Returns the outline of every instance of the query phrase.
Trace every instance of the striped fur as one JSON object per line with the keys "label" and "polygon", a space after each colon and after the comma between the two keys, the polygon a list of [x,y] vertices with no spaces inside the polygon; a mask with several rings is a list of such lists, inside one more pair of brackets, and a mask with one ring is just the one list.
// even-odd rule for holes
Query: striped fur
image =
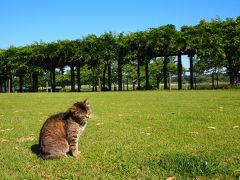
{"label": "striped fur", "polygon": [[74,157],[79,157],[80,155],[78,149],[78,141],[80,136],[86,127],[87,121],[91,116],[92,113],[89,102],[87,99],[82,102],[77,102],[65,112],[54,115],[48,118],[43,125],[41,130],[39,138],[40,152],[40,156],[44,159],[53,159],[62,157],[66,157],[69,150]]}

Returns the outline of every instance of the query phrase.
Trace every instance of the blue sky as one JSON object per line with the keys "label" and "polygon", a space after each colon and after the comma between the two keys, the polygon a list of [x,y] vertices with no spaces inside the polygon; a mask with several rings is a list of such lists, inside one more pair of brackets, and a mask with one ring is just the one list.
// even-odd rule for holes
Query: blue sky
{"label": "blue sky", "polygon": [[116,33],[123,32],[127,33],[168,24],[174,24],[178,30],[183,25],[195,25],[202,19],[210,20],[217,17],[224,19],[227,17],[234,18],[240,15],[240,0],[153,0],[69,0],[0,0],[0,48],[7,48],[11,45],[20,46],[26,45],[40,40],[48,42],[56,40],[71,39],[77,39],[92,33],[98,35],[102,34],[106,31],[112,31]]}
{"label": "blue sky", "polygon": [[99,35],[107,31],[112,31],[117,33],[122,32],[129,32],[141,30],[145,30],[151,27],[156,27],[167,24],[174,24],[178,29],[183,25],[192,25],[196,24],[202,19],[210,20],[218,16],[223,19],[227,17],[235,18],[240,15],[240,0],[234,0],[164,0],[107,0],[1,0],[0,3],[0,48],[6,48],[12,45],[19,46],[34,43],[32,42],[42,40],[47,42],[56,40],[71,39],[76,39],[91,33]]}

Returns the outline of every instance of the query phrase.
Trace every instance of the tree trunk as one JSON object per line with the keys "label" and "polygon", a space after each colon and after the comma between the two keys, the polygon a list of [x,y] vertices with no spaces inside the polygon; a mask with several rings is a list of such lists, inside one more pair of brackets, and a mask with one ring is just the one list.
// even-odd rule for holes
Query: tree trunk
{"label": "tree trunk", "polygon": [[159,87],[160,81],[160,73],[158,73],[157,76],[157,86],[156,84],[158,90],[159,88],[160,90],[160,85]]}
{"label": "tree trunk", "polygon": [[9,89],[8,90],[9,92],[13,92],[13,79],[11,75],[9,79],[9,85],[8,83],[9,88],[8,86]]}
{"label": "tree trunk", "polygon": [[101,85],[101,80],[98,76],[98,85],[101,92],[102,83]]}
{"label": "tree trunk", "polygon": [[33,80],[32,76],[34,75],[30,74],[29,77],[29,81],[30,85],[29,90],[31,93],[33,90]]}
{"label": "tree trunk", "polygon": [[0,85],[0,92],[3,92],[3,82],[1,80]]}
{"label": "tree trunk", "polygon": [[167,66],[169,62],[169,59],[166,55],[164,58],[163,67],[163,71],[164,85],[164,89],[168,89],[168,71]]}
{"label": "tree trunk", "polygon": [[13,92],[13,78],[14,77],[10,76],[10,92]]}
{"label": "tree trunk", "polygon": [[112,86],[111,78],[112,80],[111,73],[111,65],[109,62],[108,67],[108,90],[110,91],[112,90],[111,86]]}
{"label": "tree trunk", "polygon": [[94,80],[95,78],[95,83],[94,88],[95,86],[95,92],[97,92],[98,79],[98,77],[96,75],[95,77]]}
{"label": "tree trunk", "polygon": [[23,78],[24,76],[23,75],[19,75],[19,92],[23,92]]}
{"label": "tree trunk", "polygon": [[238,73],[238,83],[240,83],[240,73]]}
{"label": "tree trunk", "polygon": [[51,86],[52,92],[55,92],[56,90],[56,78],[54,77],[56,77],[55,73],[55,69],[54,66],[51,70]]}
{"label": "tree trunk", "polygon": [[117,68],[118,72],[118,90],[121,91],[122,91],[122,63],[123,59],[122,58],[118,58],[118,70]]}
{"label": "tree trunk", "polygon": [[103,77],[102,90],[105,91],[106,89],[106,75],[107,65],[105,64],[104,66]]}
{"label": "tree trunk", "polygon": [[171,85],[172,77],[171,72],[167,73],[169,74],[169,90],[171,90]]}
{"label": "tree trunk", "polygon": [[133,91],[135,91],[135,85],[136,83],[133,78],[132,81]]}
{"label": "tree trunk", "polygon": [[138,58],[137,63],[137,89],[140,90],[140,61]]}
{"label": "tree trunk", "polygon": [[11,85],[11,80],[9,78],[8,80],[8,91],[6,92],[10,93],[11,91],[11,86],[10,83]]}
{"label": "tree trunk", "polygon": [[80,70],[80,66],[78,66],[77,69],[77,80],[78,92],[82,91],[81,90],[81,79]]}
{"label": "tree trunk", "polygon": [[64,68],[62,68],[61,71],[61,84],[62,90],[65,86],[64,81]]}
{"label": "tree trunk", "polygon": [[145,89],[148,90],[149,90],[149,63],[147,59],[145,62],[145,74],[146,82],[145,87],[146,85]]}
{"label": "tree trunk", "polygon": [[212,73],[212,89],[214,89],[214,73]]}
{"label": "tree trunk", "polygon": [[74,66],[72,66],[70,67],[71,71],[71,92],[74,92],[75,90],[75,79]]}
{"label": "tree trunk", "polygon": [[35,71],[32,75],[33,85],[33,92],[38,92],[38,75]]}
{"label": "tree trunk", "polygon": [[194,77],[194,83],[195,87],[193,88],[197,89],[197,79],[198,78]]}
{"label": "tree trunk", "polygon": [[228,71],[229,75],[230,85],[234,85],[234,73],[233,69],[232,58],[231,57],[227,58],[228,60],[229,66]]}
{"label": "tree trunk", "polygon": [[181,55],[178,55],[178,89],[181,90],[182,88],[182,68]]}
{"label": "tree trunk", "polygon": [[193,85],[194,87],[193,83],[194,85],[193,78],[193,55],[191,54],[189,54],[190,66],[189,70],[190,72],[190,89],[192,89],[194,88]]}
{"label": "tree trunk", "polygon": [[94,92],[95,88],[95,77],[93,77],[92,80],[92,92]]}
{"label": "tree trunk", "polygon": [[7,90],[7,80],[5,80],[4,83],[4,91],[6,94]]}

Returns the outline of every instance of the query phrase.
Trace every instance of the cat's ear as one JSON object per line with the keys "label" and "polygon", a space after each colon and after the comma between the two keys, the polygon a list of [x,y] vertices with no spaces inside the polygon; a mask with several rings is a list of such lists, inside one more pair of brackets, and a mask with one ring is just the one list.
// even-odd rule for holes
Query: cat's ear
{"label": "cat's ear", "polygon": [[69,111],[70,112],[74,114],[74,113],[78,111],[76,106],[74,105],[72,106],[68,109]]}
{"label": "cat's ear", "polygon": [[89,106],[90,104],[89,99],[87,98],[82,102],[85,104]]}

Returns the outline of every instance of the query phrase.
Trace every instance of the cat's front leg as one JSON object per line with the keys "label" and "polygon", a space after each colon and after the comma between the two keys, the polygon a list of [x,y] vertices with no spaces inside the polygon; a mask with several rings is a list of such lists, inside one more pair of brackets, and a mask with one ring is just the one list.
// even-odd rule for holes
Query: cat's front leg
{"label": "cat's front leg", "polygon": [[80,152],[78,150],[78,138],[77,137],[73,137],[70,141],[70,150],[72,154],[74,157],[78,157],[79,159],[80,155]]}

